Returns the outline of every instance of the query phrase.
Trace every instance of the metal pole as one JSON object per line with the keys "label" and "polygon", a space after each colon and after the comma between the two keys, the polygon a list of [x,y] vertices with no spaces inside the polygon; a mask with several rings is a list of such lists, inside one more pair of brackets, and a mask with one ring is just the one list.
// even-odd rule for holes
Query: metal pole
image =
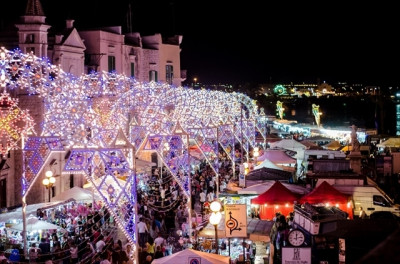
{"label": "metal pole", "polygon": [[[26,191],[26,187],[23,181],[22,182],[22,187],[23,191],[22,200],[22,208],[23,228],[23,232],[22,237],[23,235],[24,251],[24,255],[27,256],[28,254],[28,247],[26,231],[26,206],[27,208],[26,199],[26,195],[27,195]],[[21,142],[22,158],[23,162],[22,163],[22,179],[26,178],[25,177],[25,156],[24,147],[25,139],[23,135],[21,137]]]}
{"label": "metal pole", "polygon": [[188,175],[189,179],[188,188],[188,192],[189,192],[187,204],[188,210],[188,230],[189,240],[191,244],[192,242],[192,203],[196,202],[194,201],[192,201],[192,192],[191,183],[192,185],[191,173],[190,164],[191,166],[190,159],[190,141],[189,134],[185,134],[187,135],[181,135],[185,137],[186,137],[187,153],[187,160],[188,164],[186,164],[186,172]]}
{"label": "metal pole", "polygon": [[242,114],[243,106],[241,102],[240,107],[241,107],[240,112],[241,113],[240,120],[240,128],[241,136],[240,140],[241,140],[240,144],[241,150],[241,164],[243,164],[243,112]]}
{"label": "metal pole", "polygon": [[218,227],[217,223],[215,226],[214,224],[215,234],[215,244],[216,254],[219,254],[219,250],[218,235],[217,225]]}

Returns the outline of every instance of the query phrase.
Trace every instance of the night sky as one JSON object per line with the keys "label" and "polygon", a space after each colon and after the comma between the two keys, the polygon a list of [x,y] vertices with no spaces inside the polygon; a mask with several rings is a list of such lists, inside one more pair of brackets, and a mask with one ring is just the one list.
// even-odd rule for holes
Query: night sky
{"label": "night sky", "polygon": [[[130,2],[132,11],[132,30],[143,34],[161,33],[165,35],[178,34],[183,35],[181,58],[182,68],[187,70],[189,83],[195,77],[202,83],[208,84],[225,83],[252,83],[309,82],[326,81],[331,84],[338,81],[359,82],[372,85],[400,85],[399,63],[400,59],[400,41],[398,36],[399,14],[393,3],[374,3],[374,5],[362,2],[357,6],[344,1],[319,2],[313,4],[303,1],[296,1],[292,3],[288,1],[180,1],[166,0],[162,1],[128,0],[99,1],[75,0],[62,1],[48,0],[40,0],[50,25],[63,25],[66,18],[75,19],[75,26],[79,29],[94,27],[121,25],[126,33],[128,7]],[[2,1],[2,11],[9,9],[1,17],[2,24],[9,22],[23,14],[26,0]]]}

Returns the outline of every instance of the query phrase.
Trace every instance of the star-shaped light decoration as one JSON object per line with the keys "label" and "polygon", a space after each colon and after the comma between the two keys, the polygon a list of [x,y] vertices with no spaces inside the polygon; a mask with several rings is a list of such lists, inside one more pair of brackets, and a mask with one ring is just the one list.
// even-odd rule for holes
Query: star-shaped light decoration
{"label": "star-shaped light decoration", "polygon": [[5,90],[0,96],[0,153],[4,159],[6,157],[8,152],[13,149],[18,149],[18,144],[22,137],[27,135],[31,131],[33,130],[34,122],[27,110],[22,110],[17,106],[18,99],[12,98],[10,96]]}

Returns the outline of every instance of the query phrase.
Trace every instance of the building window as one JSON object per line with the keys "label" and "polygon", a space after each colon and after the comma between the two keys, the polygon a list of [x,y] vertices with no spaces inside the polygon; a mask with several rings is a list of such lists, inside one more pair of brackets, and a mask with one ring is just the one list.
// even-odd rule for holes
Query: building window
{"label": "building window", "polygon": [[133,77],[135,76],[134,71],[135,70],[134,63],[130,63],[130,76]]}
{"label": "building window", "polygon": [[35,48],[33,47],[26,47],[26,53],[28,53],[33,52],[31,53],[35,54]]}
{"label": "building window", "polygon": [[115,56],[108,56],[108,72],[110,72],[115,71],[116,67],[115,66]]}
{"label": "building window", "polygon": [[173,65],[166,65],[166,82],[171,85],[173,81]]}
{"label": "building window", "polygon": [[149,81],[159,82],[158,81],[158,75],[157,71],[153,70],[149,71]]}
{"label": "building window", "polygon": [[34,43],[35,41],[35,35],[33,34],[28,34],[27,36],[26,34],[26,39],[25,43]]}

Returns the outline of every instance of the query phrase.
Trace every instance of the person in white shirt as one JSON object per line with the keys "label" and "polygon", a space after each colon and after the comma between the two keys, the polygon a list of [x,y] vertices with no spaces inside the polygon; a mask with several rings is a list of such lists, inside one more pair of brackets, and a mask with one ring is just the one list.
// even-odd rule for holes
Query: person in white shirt
{"label": "person in white shirt", "polygon": [[149,232],[146,224],[143,220],[143,218],[140,218],[138,223],[137,226],[138,231],[139,235],[139,245],[143,248],[145,246],[147,233]]}
{"label": "person in white shirt", "polygon": [[201,205],[201,212],[203,212],[204,206],[204,204],[206,200],[206,194],[204,190],[201,190],[203,191],[199,194],[200,198],[199,200]]}
{"label": "person in white shirt", "polygon": [[162,237],[160,233],[159,233],[157,237],[154,241],[156,247],[159,246],[162,248],[165,244],[165,239]]}
{"label": "person in white shirt", "polygon": [[213,192],[209,192],[207,195],[207,199],[210,203],[211,202],[214,200],[214,193]]}
{"label": "person in white shirt", "polygon": [[100,235],[99,238],[99,240],[97,241],[95,245],[96,246],[96,250],[99,254],[100,253],[104,250],[103,249],[105,246],[104,236],[102,235]]}

